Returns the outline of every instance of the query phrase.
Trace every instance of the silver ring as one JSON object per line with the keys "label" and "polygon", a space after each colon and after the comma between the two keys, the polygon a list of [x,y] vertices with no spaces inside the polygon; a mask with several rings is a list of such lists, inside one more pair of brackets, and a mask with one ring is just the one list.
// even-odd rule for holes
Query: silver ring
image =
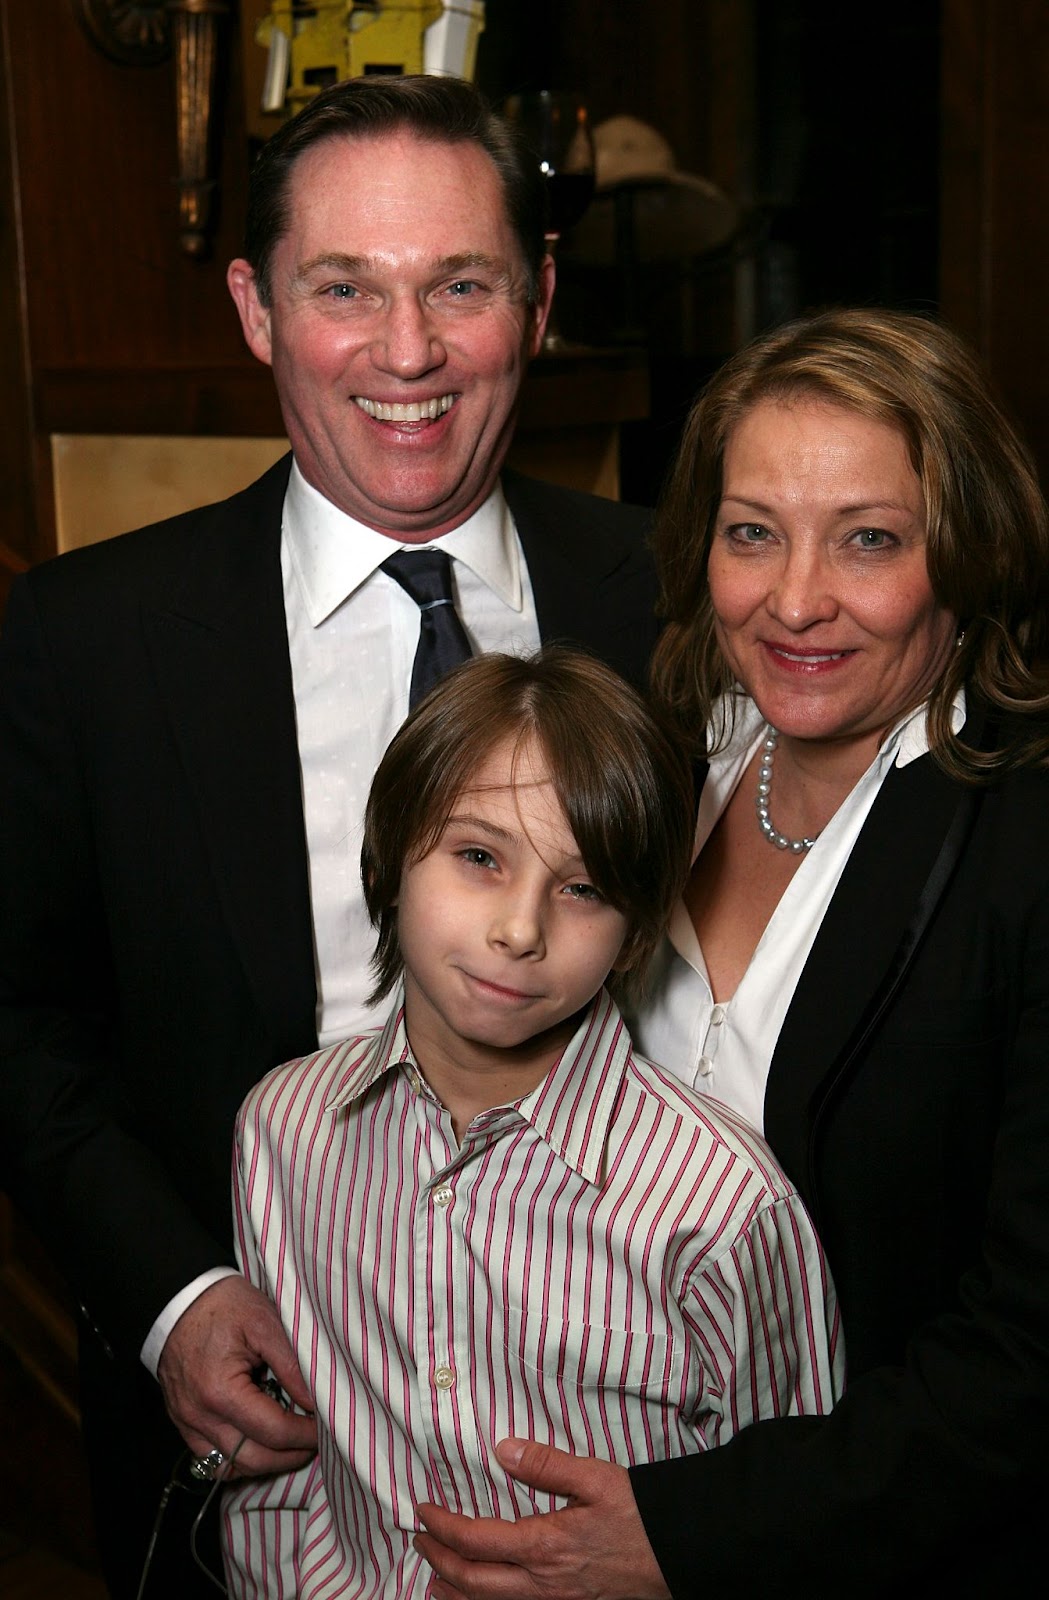
{"label": "silver ring", "polygon": [[227,1459],[223,1452],[217,1449],[213,1449],[205,1455],[192,1460],[189,1467],[190,1474],[199,1481],[207,1483],[213,1482],[221,1469],[226,1463]]}

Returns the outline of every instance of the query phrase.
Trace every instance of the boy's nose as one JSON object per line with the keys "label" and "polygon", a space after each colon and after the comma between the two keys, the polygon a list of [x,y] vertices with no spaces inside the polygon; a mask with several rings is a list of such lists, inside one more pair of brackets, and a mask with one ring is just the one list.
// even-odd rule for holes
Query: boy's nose
{"label": "boy's nose", "polygon": [[490,942],[504,949],[516,959],[541,957],[545,952],[542,915],[539,907],[530,896],[518,895],[504,901],[493,920],[490,931]]}

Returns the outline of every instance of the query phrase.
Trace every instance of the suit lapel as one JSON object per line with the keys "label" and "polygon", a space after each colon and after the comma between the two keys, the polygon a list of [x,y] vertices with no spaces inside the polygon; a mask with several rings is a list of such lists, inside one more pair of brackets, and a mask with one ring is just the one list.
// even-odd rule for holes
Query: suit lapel
{"label": "suit lapel", "polygon": [[503,487],[525,555],[542,639],[575,643],[606,660],[638,684],[643,681],[656,634],[654,569],[641,548],[640,525],[634,538],[628,535],[592,496],[574,493],[507,471],[503,475]]}
{"label": "suit lapel", "polygon": [[172,603],[144,618],[156,679],[197,808],[220,901],[260,1009],[276,1035],[278,1051],[294,1055],[315,1040],[315,984],[307,864],[293,698],[280,568],[280,524],[289,463],[285,460],[241,496],[199,515],[187,553],[190,575]]}
{"label": "suit lapel", "polygon": [[949,879],[975,817],[977,795],[950,780],[928,756],[892,770],[883,785],[842,874],[795,991],[773,1055],[765,1101],[765,1133],[786,1168],[812,1197],[809,1168],[813,1126],[826,1094],[848,1066],[899,985]]}

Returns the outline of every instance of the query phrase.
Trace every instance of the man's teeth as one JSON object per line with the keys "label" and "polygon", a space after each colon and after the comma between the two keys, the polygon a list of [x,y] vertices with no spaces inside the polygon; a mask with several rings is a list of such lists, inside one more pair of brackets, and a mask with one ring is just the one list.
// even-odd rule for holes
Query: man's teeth
{"label": "man's teeth", "polygon": [[454,403],[454,393],[413,403],[382,403],[360,396],[354,396],[355,403],[371,418],[385,422],[418,422],[424,420],[434,420],[448,411]]}

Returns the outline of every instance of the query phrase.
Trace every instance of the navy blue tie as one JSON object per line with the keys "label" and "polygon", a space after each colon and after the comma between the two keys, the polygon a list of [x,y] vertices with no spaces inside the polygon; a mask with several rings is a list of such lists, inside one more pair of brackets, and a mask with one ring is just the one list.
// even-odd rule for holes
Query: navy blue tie
{"label": "navy blue tie", "polygon": [[433,549],[414,551],[400,550],[381,564],[381,569],[395,580],[420,607],[420,634],[413,666],[409,703],[410,710],[453,668],[471,657],[472,651],[452,598],[450,559],[444,551]]}

